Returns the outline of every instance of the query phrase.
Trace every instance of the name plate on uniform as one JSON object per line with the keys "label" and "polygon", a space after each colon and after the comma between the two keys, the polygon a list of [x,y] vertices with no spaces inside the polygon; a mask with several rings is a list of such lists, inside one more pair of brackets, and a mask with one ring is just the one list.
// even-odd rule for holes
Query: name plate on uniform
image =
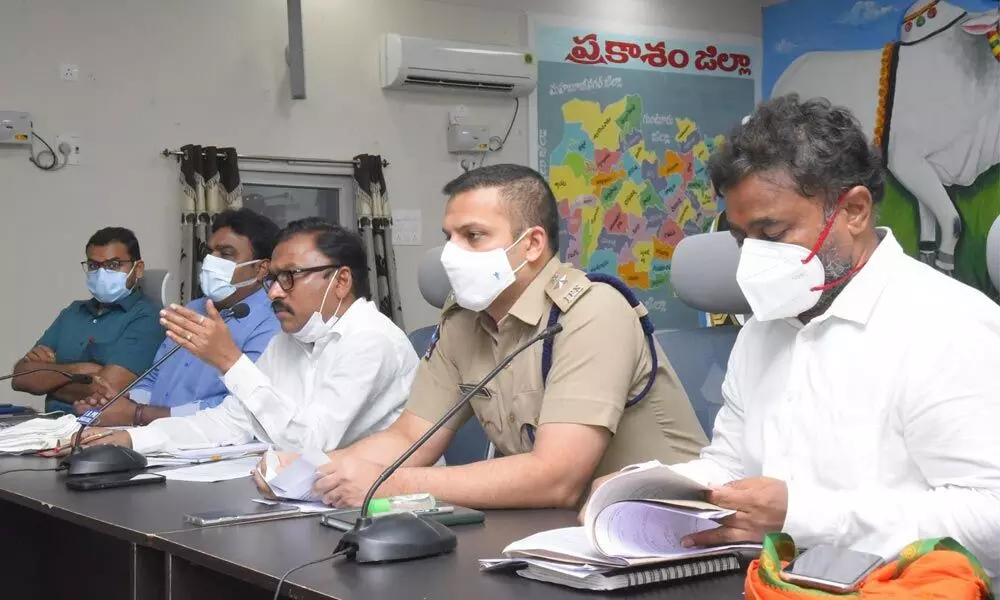
{"label": "name plate on uniform", "polygon": [[[459,384],[459,388],[461,392],[463,397],[473,390],[477,386],[469,384]],[[493,398],[491,393],[488,389],[484,388],[477,391],[474,395],[474,397],[489,398]]]}

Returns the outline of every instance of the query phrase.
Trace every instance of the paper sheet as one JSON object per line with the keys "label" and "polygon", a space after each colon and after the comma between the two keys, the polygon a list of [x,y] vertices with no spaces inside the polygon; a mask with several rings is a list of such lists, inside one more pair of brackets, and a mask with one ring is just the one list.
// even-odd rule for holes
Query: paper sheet
{"label": "paper sheet", "polygon": [[56,448],[61,439],[66,439],[76,432],[79,427],[76,417],[72,415],[66,415],[57,419],[34,418],[0,430],[0,453],[18,453],[31,452]]}
{"label": "paper sheet", "polygon": [[532,557],[584,564],[608,566],[627,566],[627,562],[619,558],[603,555],[593,548],[587,539],[587,535],[583,527],[568,527],[540,532],[510,544],[503,551],[504,556],[525,558]]}
{"label": "paper sheet", "polygon": [[298,460],[281,469],[277,455],[272,449],[265,455],[266,473],[261,475],[276,497],[283,499],[318,502],[320,498],[313,495],[312,489],[318,477],[317,467],[330,461],[328,457],[320,451],[308,451],[303,453]]}
{"label": "paper sheet", "polygon": [[268,450],[269,446],[261,442],[254,442],[247,444],[195,449],[153,453],[149,455],[158,458],[166,458],[182,460],[188,463],[207,462],[231,458],[262,454]]}
{"label": "paper sheet", "polygon": [[402,209],[394,207],[392,213],[393,220],[392,225],[393,244],[397,246],[418,246],[422,245],[422,212],[418,209]]}
{"label": "paper sheet", "polygon": [[609,556],[602,553],[590,545],[583,527],[570,527],[540,532],[510,544],[503,551],[503,555],[509,558],[540,559],[580,565],[590,565],[600,567],[627,567],[663,563],[682,559],[724,554],[737,550],[751,549],[759,552],[760,544],[739,544],[701,548],[682,548],[674,552],[663,552],[658,555],[650,555],[639,557]]}
{"label": "paper sheet", "polygon": [[219,461],[174,469],[164,469],[155,472],[163,475],[169,480],[197,482],[216,482],[250,477],[251,471],[257,466],[258,458],[254,456],[236,459]]}
{"label": "paper sheet", "polygon": [[516,558],[502,558],[498,559],[479,559],[480,570],[486,572],[521,568],[526,565],[532,565],[572,577],[582,579],[595,573],[606,573],[613,568],[584,564],[573,564],[540,559]]}
{"label": "paper sheet", "polygon": [[624,502],[609,506],[599,514],[594,525],[594,534],[599,550],[608,555],[629,558],[642,558],[656,556],[671,556],[687,551],[681,544],[681,538],[697,532],[717,528],[720,524],[698,515],[700,511],[687,511],[653,503],[633,502]]}

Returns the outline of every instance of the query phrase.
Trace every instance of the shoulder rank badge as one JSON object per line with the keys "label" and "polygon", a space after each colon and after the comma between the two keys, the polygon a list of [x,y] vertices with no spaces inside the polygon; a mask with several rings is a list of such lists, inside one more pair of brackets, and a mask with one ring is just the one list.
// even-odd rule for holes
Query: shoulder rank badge
{"label": "shoulder rank badge", "polygon": [[432,333],[425,352],[423,356],[424,360],[429,360],[431,357],[435,349],[440,336],[440,325],[441,324],[437,325]]}

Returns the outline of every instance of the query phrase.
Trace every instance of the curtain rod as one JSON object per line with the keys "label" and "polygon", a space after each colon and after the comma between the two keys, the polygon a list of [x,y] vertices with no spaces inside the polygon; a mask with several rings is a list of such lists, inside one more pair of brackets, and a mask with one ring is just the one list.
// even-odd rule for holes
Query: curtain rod
{"label": "curtain rod", "polygon": [[[237,154],[238,160],[294,163],[324,164],[328,165],[345,166],[359,166],[359,161],[355,160],[342,160],[311,158],[258,155],[250,155]],[[183,150],[175,150],[165,149],[160,153],[165,157],[171,156],[180,157],[184,155]],[[382,167],[388,167],[390,163],[386,159],[382,159]]]}

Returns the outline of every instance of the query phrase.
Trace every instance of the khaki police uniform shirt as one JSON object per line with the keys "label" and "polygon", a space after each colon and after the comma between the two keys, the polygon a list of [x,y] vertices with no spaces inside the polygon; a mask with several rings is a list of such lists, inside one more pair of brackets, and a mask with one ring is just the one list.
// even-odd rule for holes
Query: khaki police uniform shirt
{"label": "khaki police uniform shirt", "polygon": [[652,364],[650,351],[636,312],[619,292],[606,284],[589,282],[585,273],[553,258],[527,288],[498,325],[486,314],[465,310],[452,303],[445,307],[437,338],[422,359],[405,409],[430,422],[438,420],[469,389],[489,373],[502,359],[545,327],[553,304],[560,306],[563,331],[555,336],[551,367],[547,382],[543,386],[541,367],[543,342],[537,343],[514,359],[483,391],[472,398],[471,407],[459,413],[447,426],[455,431],[474,413],[497,450],[507,456],[531,451],[533,444],[528,430],[549,423],[573,423],[607,428],[613,435],[594,477],[637,463],[655,459],[667,464],[695,459],[707,440],[685,393],[661,349],[656,345],[659,362],[655,383],[642,401],[626,409],[626,401],[636,396],[647,384]]}

